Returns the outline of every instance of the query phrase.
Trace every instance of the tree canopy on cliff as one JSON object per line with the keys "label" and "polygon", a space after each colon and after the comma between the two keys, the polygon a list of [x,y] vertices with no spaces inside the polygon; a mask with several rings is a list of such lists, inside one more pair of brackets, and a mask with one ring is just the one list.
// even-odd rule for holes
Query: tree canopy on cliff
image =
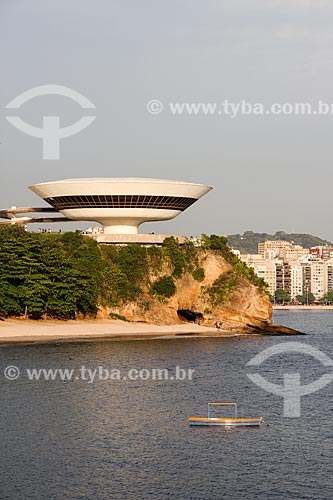
{"label": "tree canopy on cliff", "polygon": [[78,313],[95,315],[97,311],[96,305],[99,292],[99,285],[101,266],[101,259],[99,249],[93,240],[85,239],[78,233],[67,233],[60,235],[50,234],[28,233],[18,226],[0,228],[0,315],[5,317],[12,316],[26,316],[37,319],[45,315],[56,318],[63,319],[75,318]]}
{"label": "tree canopy on cliff", "polygon": [[232,267],[226,276],[219,278],[207,292],[213,305],[226,301],[236,288],[240,278],[247,279],[264,290],[265,284],[250,269],[231,253],[225,237],[203,235],[202,248],[196,248],[190,241],[181,246],[176,238],[166,238],[161,247],[145,247],[138,244],[129,244],[125,246],[109,245],[99,245],[92,239],[77,232],[59,233],[55,234],[26,232],[23,228],[16,226],[0,227],[0,317],[21,316],[37,319],[44,317],[63,319],[73,319],[81,315],[95,316],[99,306],[117,307],[129,302],[141,302],[143,307],[150,306],[144,301],[155,300],[166,301],[176,292],[178,280],[186,273],[199,283],[205,279],[204,269],[200,265],[199,255],[208,251],[215,252],[222,256]]}

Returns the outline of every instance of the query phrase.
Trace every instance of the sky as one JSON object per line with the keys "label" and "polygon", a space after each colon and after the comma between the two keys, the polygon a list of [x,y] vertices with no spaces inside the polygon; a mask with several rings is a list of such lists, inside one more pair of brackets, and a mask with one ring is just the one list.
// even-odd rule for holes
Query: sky
{"label": "sky", "polygon": [[[333,3],[329,0],[61,0],[0,0],[1,77],[0,126],[0,209],[12,206],[40,206],[42,201],[26,187],[34,183],[73,177],[155,177],[203,183],[213,187],[212,191],[173,221],[144,224],[140,231],[195,235],[203,233],[232,234],[248,230],[273,233],[279,230],[311,233],[333,241],[332,210],[332,149],[333,115],[238,115],[233,118],[224,114],[173,115],[169,103],[182,102],[206,103],[239,102],[260,103],[267,107],[274,103],[319,102],[333,103]],[[92,114],[67,97],[52,95],[36,97],[15,110],[4,108],[15,97],[34,87],[53,84],[65,86],[80,93],[94,104],[95,121],[79,134],[60,140],[60,160],[43,159],[41,140],[21,132],[5,118],[14,115],[37,127],[42,127],[43,116],[60,116],[61,126],[69,126],[87,114]],[[161,114],[149,114],[146,103],[156,99],[164,105]]]}

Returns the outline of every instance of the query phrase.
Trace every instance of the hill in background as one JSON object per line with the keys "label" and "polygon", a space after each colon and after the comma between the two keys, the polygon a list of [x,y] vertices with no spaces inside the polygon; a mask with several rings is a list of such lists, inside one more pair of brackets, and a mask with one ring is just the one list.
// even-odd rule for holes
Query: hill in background
{"label": "hill in background", "polygon": [[309,248],[313,246],[327,245],[332,246],[331,242],[309,234],[290,233],[286,233],[283,231],[279,231],[274,234],[262,233],[256,233],[252,231],[246,231],[243,235],[239,234],[231,235],[227,236],[229,245],[235,249],[239,250],[243,254],[252,253],[256,254],[258,250],[258,243],[270,240],[282,240],[292,242],[305,248]]}

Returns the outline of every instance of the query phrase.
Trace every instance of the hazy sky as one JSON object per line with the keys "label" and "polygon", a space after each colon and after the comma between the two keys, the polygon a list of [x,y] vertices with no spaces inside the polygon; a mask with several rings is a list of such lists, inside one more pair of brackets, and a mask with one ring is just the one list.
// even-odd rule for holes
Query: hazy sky
{"label": "hazy sky", "polygon": [[[209,102],[238,101],[261,102],[267,105],[277,102],[333,102],[333,2],[329,0],[126,0],[0,0],[1,67],[0,142],[1,181],[0,186],[0,209],[9,206],[40,205],[40,199],[26,188],[32,183],[74,177],[154,177],[187,180],[211,185],[215,189],[173,221],[142,226],[140,230],[194,235],[202,232],[228,234],[252,230],[260,232],[308,232],[333,240],[332,213],[332,180],[333,116],[239,116],[233,119],[226,116],[173,116],[167,106],[169,102]],[[81,93],[96,105],[96,121],[82,132],[61,142],[61,160],[42,160],[42,142],[14,128],[4,117],[11,113],[3,108],[15,97],[33,87],[46,84],[65,85]],[[60,115],[62,125],[69,125],[85,115],[85,111],[69,99],[57,96],[35,98],[14,113],[35,126],[41,126],[43,115]],[[147,112],[146,104],[150,99],[158,99],[165,105],[162,114],[152,116]]]}

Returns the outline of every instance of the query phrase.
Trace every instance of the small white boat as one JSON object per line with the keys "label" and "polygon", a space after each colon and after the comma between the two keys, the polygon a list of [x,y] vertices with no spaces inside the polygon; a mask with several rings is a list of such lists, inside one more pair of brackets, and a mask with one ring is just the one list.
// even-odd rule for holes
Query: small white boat
{"label": "small white boat", "polygon": [[[237,417],[237,403],[233,402],[208,402],[208,417],[191,417],[188,419],[189,425],[194,426],[224,426],[228,427],[239,426],[259,426],[263,421],[262,417],[249,418]],[[215,406],[234,406],[234,416],[225,418],[211,416],[212,408]]]}

